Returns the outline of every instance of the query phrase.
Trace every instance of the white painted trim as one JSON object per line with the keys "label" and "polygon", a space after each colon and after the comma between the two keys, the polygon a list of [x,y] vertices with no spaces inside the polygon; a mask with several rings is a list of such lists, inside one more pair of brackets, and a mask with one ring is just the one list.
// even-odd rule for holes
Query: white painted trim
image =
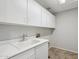
{"label": "white painted trim", "polygon": [[69,51],[75,53],[79,54],[78,53],[77,51],[74,51],[66,49],[59,47],[54,46],[50,46],[49,48],[53,48],[52,47],[63,50]]}

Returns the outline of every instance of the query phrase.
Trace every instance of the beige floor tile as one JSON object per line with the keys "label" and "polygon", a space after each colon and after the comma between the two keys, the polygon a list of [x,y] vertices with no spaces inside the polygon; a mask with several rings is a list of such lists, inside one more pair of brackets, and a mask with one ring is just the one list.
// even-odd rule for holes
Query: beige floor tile
{"label": "beige floor tile", "polygon": [[50,48],[49,51],[49,56],[50,58],[48,59],[78,59],[78,54],[76,54],[72,52],[67,51],[55,48]]}

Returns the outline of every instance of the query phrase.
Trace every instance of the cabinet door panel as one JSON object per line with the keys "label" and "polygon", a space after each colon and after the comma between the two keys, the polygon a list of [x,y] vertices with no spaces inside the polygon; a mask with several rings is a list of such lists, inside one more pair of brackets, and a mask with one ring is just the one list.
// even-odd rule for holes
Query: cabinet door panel
{"label": "cabinet door panel", "polygon": [[48,43],[45,43],[41,45],[36,47],[36,59],[48,59]]}
{"label": "cabinet door panel", "polygon": [[29,59],[35,59],[35,54],[31,54],[30,56],[29,54]]}
{"label": "cabinet door panel", "polygon": [[6,7],[7,9],[6,5],[6,1],[8,0],[0,0],[0,22],[4,22],[6,18]]}
{"label": "cabinet door panel", "polygon": [[53,28],[55,28],[55,17],[56,16],[52,15],[53,22],[52,26],[53,24]]}
{"label": "cabinet door panel", "polygon": [[51,14],[49,13],[47,13],[47,26],[50,27],[52,26],[52,21]]}
{"label": "cabinet door panel", "polygon": [[30,50],[24,52],[15,56],[9,59],[35,59],[35,53],[34,49],[30,49]]}
{"label": "cabinet door panel", "polygon": [[55,24],[55,18],[53,14],[52,16],[52,14],[48,12],[47,15],[47,26],[51,28],[54,28]]}
{"label": "cabinet door panel", "polygon": [[28,23],[29,25],[40,26],[41,24],[41,7],[38,3],[33,0],[28,0]]}
{"label": "cabinet door panel", "polygon": [[43,27],[47,27],[47,23],[46,25],[47,19],[46,21],[47,17],[46,11],[43,7],[42,10],[42,25]]}
{"label": "cabinet door panel", "polygon": [[27,14],[27,0],[7,0],[7,22],[13,23],[17,23],[24,24],[24,21],[27,20],[27,16],[26,18]]}

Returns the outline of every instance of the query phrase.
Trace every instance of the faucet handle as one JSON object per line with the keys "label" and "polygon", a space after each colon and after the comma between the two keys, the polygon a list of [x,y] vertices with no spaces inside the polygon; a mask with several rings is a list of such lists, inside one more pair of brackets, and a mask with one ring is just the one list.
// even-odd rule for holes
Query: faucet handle
{"label": "faucet handle", "polygon": [[36,36],[36,38],[40,37],[40,33],[37,33]]}
{"label": "faucet handle", "polygon": [[22,36],[27,37],[27,34],[25,33],[22,34],[24,35]]}

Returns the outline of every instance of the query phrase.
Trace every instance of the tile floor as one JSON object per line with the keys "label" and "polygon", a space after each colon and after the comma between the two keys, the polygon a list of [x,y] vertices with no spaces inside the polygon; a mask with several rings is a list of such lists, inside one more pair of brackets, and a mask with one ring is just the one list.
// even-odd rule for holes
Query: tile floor
{"label": "tile floor", "polygon": [[78,54],[76,53],[71,52],[59,49],[55,48],[50,48],[49,51],[49,57],[47,58],[52,59],[78,59]]}

